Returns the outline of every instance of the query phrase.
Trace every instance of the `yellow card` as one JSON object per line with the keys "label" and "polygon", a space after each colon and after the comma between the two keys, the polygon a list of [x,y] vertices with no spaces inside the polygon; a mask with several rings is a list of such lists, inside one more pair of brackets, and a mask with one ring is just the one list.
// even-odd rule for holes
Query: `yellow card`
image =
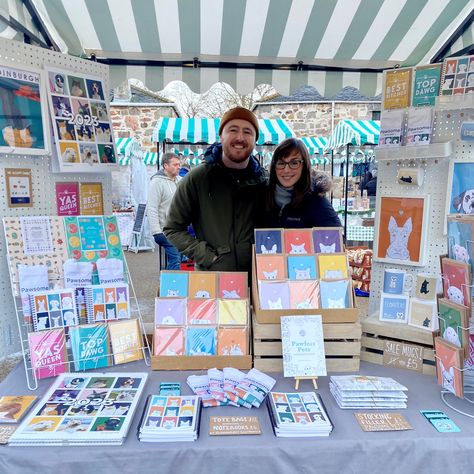
{"label": "yellow card", "polygon": [[112,350],[115,364],[119,364],[138,360],[143,358],[142,349],[141,333],[138,320],[134,319],[129,320],[113,321],[108,322]]}
{"label": "yellow card", "polygon": [[80,183],[80,209],[81,215],[103,215],[104,213],[103,202],[102,183]]}
{"label": "yellow card", "polygon": [[246,325],[248,320],[248,300],[242,300],[222,299],[218,301],[218,320],[220,325]]}

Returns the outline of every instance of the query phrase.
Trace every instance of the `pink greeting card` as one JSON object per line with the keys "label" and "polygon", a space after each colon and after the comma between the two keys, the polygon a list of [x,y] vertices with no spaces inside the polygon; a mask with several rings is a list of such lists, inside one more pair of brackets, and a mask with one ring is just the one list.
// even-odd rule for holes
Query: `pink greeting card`
{"label": "pink greeting card", "polygon": [[218,272],[218,298],[241,299],[248,297],[248,274],[245,272]]}
{"label": "pink greeting card", "polygon": [[256,254],[257,280],[282,280],[286,279],[287,274],[286,269],[286,260],[284,255],[272,255]]}
{"label": "pink greeting card", "polygon": [[284,245],[285,253],[290,254],[309,254],[313,253],[312,242],[312,229],[284,229]]}
{"label": "pink greeting card", "polygon": [[217,305],[215,299],[188,298],[187,303],[187,325],[198,325],[202,324],[204,325],[217,324]]}
{"label": "pink greeting card", "polygon": [[80,202],[79,195],[79,184],[76,182],[56,182],[56,199],[58,216],[80,215],[80,210],[79,206]]}
{"label": "pink greeting card", "polygon": [[177,356],[184,355],[185,347],[184,328],[157,327],[155,330],[154,339],[154,356]]}
{"label": "pink greeting card", "polygon": [[319,308],[319,286],[317,281],[311,280],[302,280],[300,281],[290,281],[288,282],[290,294],[290,309],[315,309]]}

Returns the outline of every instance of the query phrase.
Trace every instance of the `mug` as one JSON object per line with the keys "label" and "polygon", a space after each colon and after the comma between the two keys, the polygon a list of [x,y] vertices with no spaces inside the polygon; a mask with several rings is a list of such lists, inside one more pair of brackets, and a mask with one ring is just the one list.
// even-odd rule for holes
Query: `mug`
{"label": "mug", "polygon": [[413,279],[412,275],[406,274],[405,270],[393,269],[384,269],[384,275],[383,292],[390,294],[402,294],[410,291],[413,285]]}
{"label": "mug", "polygon": [[441,292],[441,280],[439,275],[421,273],[416,276],[415,294],[417,298],[425,300],[436,300],[437,294]]}

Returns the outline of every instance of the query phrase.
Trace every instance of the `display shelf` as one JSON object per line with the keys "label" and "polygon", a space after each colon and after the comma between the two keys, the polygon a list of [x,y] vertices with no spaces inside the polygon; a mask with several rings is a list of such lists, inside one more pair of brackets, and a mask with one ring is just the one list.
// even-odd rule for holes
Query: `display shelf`
{"label": "display shelf", "polygon": [[454,146],[452,141],[440,143],[434,143],[426,145],[408,146],[397,146],[382,148],[384,147],[377,147],[377,161],[395,161],[406,160],[423,159],[448,158],[454,152]]}

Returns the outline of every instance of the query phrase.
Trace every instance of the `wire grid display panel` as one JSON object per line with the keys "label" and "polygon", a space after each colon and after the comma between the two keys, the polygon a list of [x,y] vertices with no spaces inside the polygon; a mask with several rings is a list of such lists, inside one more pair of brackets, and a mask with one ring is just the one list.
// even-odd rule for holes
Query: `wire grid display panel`
{"label": "wire grid display panel", "polygon": [[[112,190],[110,174],[51,174],[51,154],[45,156],[1,154],[0,161],[1,218],[8,216],[15,217],[33,215],[57,215],[55,191],[55,182],[102,182],[105,214],[112,214],[111,202],[105,198],[111,195]],[[108,67],[98,63],[65,55],[60,53],[32,46],[16,41],[0,38],[0,64],[5,61],[17,64],[20,69],[22,65],[41,69],[46,65],[52,65],[61,68],[101,77],[104,84],[104,90],[108,92],[109,86]],[[0,235],[0,298],[2,302],[0,313],[0,358],[19,352],[21,348],[16,317],[15,305],[13,299],[9,272],[7,263],[5,238],[3,230]],[[32,189],[33,207],[7,208],[7,198],[4,168],[26,168],[32,170]],[[47,102],[42,105],[47,107]]]}
{"label": "wire grid display panel", "polygon": [[[377,204],[376,215],[377,215],[380,196],[430,196],[429,218],[427,222],[426,240],[423,244],[425,248],[425,266],[400,265],[372,260],[371,287],[369,305],[369,315],[379,312],[381,291],[383,291],[383,276],[385,268],[396,268],[404,270],[415,279],[417,274],[421,273],[440,274],[440,267],[439,256],[447,253],[447,237],[444,233],[444,227],[447,193],[449,162],[453,159],[464,160],[474,159],[474,143],[460,141],[460,128],[463,121],[474,121],[474,108],[445,108],[436,110],[434,119],[432,143],[441,143],[452,141],[454,145],[454,153],[448,158],[432,158],[408,160],[403,159],[403,151],[407,147],[399,147],[399,159],[379,161],[378,170]],[[397,174],[399,167],[421,167],[424,171],[424,178],[422,186],[399,185],[397,179]],[[414,296],[414,287],[410,293]]]}

